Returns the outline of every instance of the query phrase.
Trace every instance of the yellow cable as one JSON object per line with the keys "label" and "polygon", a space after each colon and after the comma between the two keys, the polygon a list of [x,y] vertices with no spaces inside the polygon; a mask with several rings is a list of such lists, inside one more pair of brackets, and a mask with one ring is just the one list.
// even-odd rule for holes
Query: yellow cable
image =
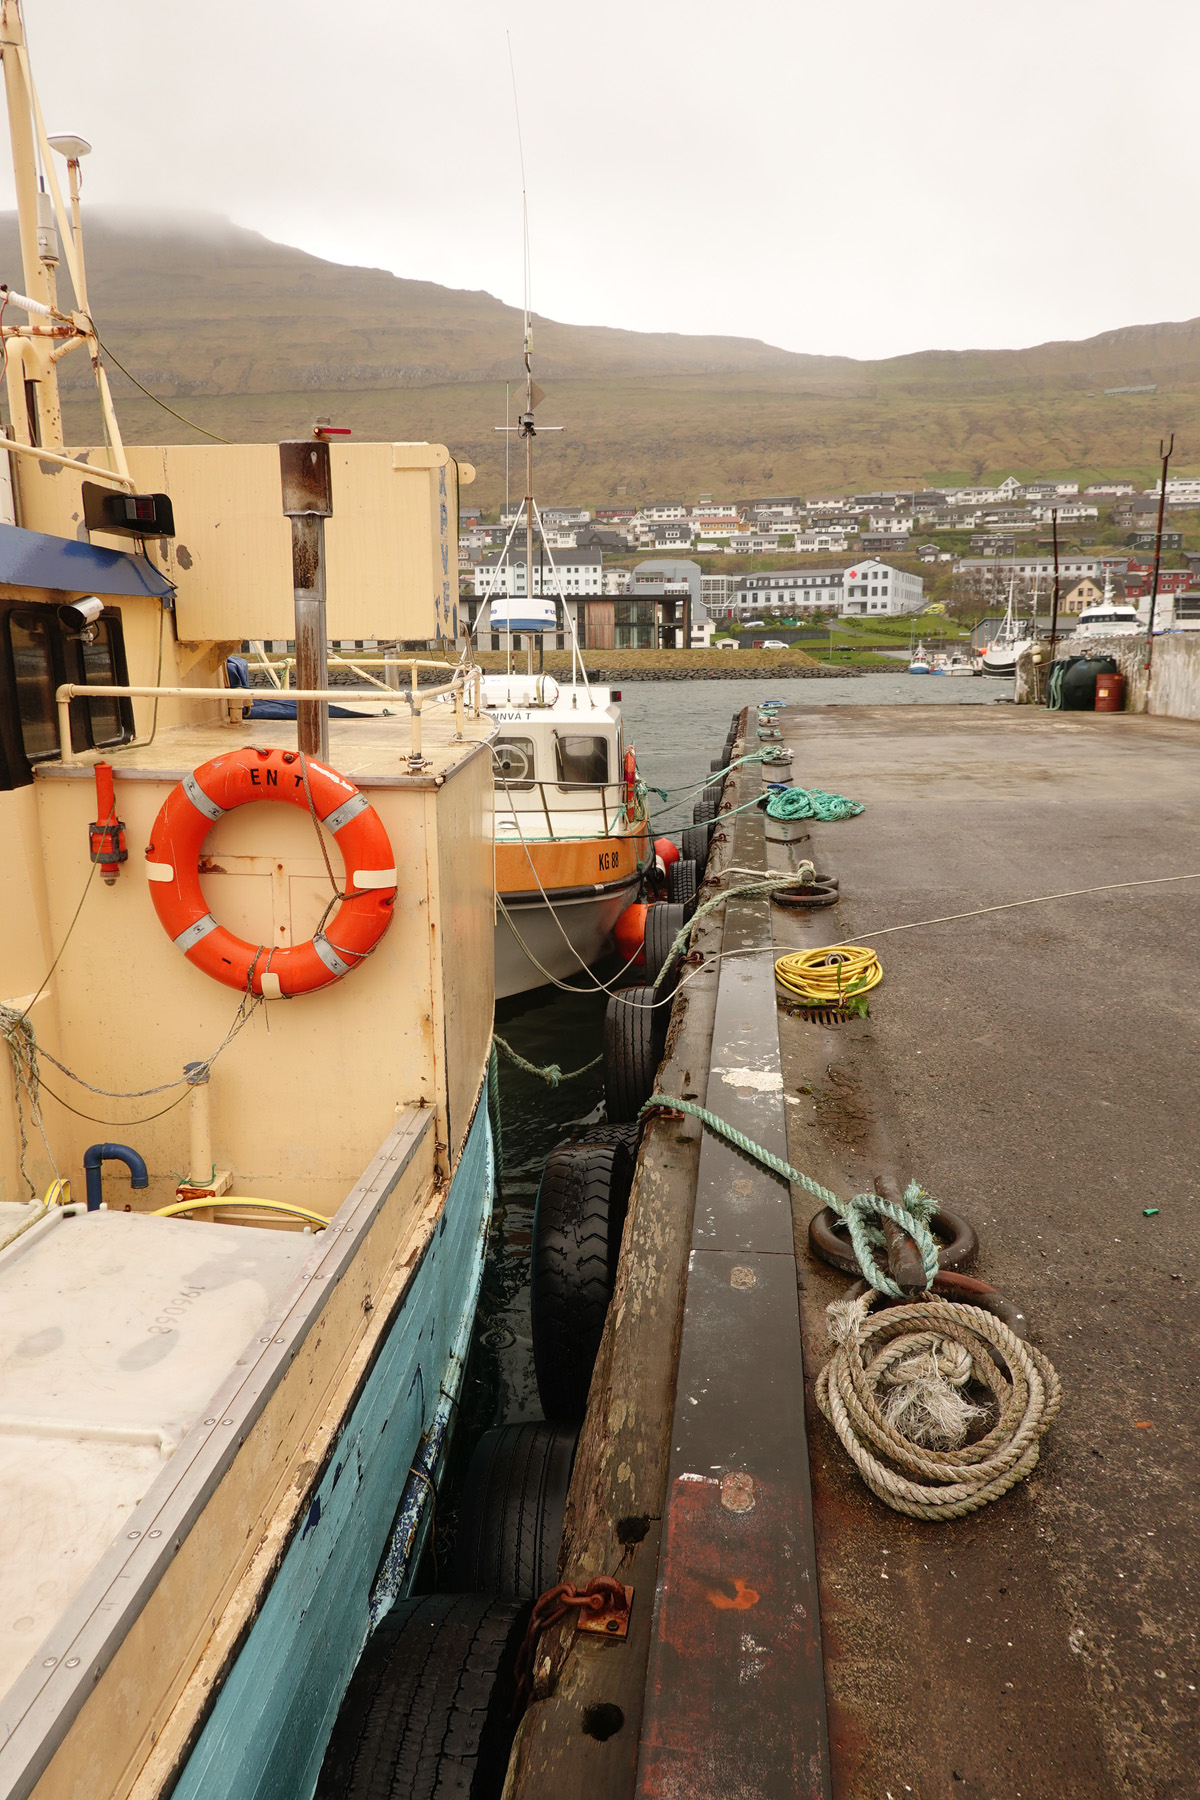
{"label": "yellow cable", "polygon": [[226,1208],[231,1206],[242,1207],[253,1207],[271,1212],[276,1212],[302,1219],[320,1230],[325,1229],[329,1222],[327,1218],[301,1206],[272,1200],[230,1195],[202,1195],[189,1200],[174,1203],[155,1210],[153,1216],[172,1217],[181,1215],[201,1207]]}
{"label": "yellow cable", "polygon": [[881,982],[883,971],[875,952],[862,946],[835,945],[785,955],[775,962],[775,975],[781,986],[807,1004],[815,1006],[835,1006],[870,991]]}

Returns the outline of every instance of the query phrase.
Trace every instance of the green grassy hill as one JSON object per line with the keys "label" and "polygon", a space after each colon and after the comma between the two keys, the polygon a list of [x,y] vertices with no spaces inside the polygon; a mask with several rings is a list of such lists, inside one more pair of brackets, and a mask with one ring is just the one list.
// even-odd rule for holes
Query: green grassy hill
{"label": "green grassy hill", "polygon": [[[539,487],[544,500],[693,499],[702,491],[734,496],[980,480],[1000,473],[1152,479],[1160,434],[1176,431],[1180,469],[1200,469],[1200,321],[1139,325],[1084,340],[1010,351],[925,352],[878,362],[794,354],[748,339],[630,332],[535,321],[535,367],[548,396],[538,416],[567,427],[539,449]],[[479,469],[474,498],[493,506],[503,493],[503,441],[492,428],[504,420],[505,381],[520,379],[521,314],[492,296],[330,263],[210,217],[145,220],[99,210],[85,221],[91,302],[100,332],[114,354],[150,389],[199,425],[233,440],[270,439],[306,431],[317,414],[329,414],[364,438],[440,440]],[[123,429],[132,441],[186,441],[189,434],[113,372]],[[78,442],[96,436],[86,365],[69,361],[63,370],[68,429]],[[20,285],[15,220],[0,214],[0,277]],[[1104,389],[1151,383],[1157,393],[1106,397]]]}

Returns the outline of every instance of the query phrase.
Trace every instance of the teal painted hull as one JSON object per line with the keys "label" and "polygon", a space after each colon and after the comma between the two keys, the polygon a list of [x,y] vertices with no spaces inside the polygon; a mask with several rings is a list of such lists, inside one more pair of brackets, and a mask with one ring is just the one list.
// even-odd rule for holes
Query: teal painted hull
{"label": "teal painted hull", "polygon": [[479,1104],[441,1220],[365,1387],[343,1431],[303,1522],[173,1793],[173,1800],[310,1800],[333,1723],[372,1620],[381,1610],[381,1569],[387,1571],[383,1604],[411,1585],[429,1511],[419,1503],[429,1484],[409,1478],[414,1464],[424,1468],[461,1381],[478,1294],[492,1197],[493,1165],[486,1104]]}

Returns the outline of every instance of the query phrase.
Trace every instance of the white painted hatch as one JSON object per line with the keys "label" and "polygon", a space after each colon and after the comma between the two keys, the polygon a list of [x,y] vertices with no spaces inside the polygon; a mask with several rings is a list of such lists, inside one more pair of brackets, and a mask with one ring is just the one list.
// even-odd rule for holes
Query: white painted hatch
{"label": "white painted hatch", "polygon": [[251,1340],[279,1312],[279,1303],[314,1250],[313,1237],[298,1233],[69,1208],[55,1210],[0,1254],[0,1695],[7,1691],[89,1574]]}

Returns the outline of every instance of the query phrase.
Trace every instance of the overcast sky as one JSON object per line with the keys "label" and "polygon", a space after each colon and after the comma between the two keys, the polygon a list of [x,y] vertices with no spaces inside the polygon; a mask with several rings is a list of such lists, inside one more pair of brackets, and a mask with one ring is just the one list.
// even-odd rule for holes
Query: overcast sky
{"label": "overcast sky", "polygon": [[322,256],[521,300],[520,178],[505,32],[511,32],[521,104],[530,208],[534,310],[568,322],[756,337],[794,350],[876,357],[932,347],[1017,346],[1200,313],[1195,75],[1200,24],[1196,0],[1011,0],[999,7],[954,0],[744,0],[740,7],[709,0],[611,0],[604,6],[486,0],[417,7],[405,0],[253,0],[217,5],[188,0],[25,0],[27,31],[48,131],[76,130],[92,140],[84,200],[208,210]]}

